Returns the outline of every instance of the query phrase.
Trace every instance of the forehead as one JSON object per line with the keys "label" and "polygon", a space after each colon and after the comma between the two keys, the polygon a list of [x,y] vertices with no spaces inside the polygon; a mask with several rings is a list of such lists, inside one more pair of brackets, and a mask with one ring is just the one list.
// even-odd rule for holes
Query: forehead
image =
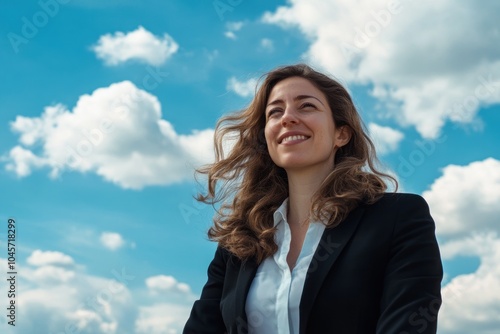
{"label": "forehead", "polygon": [[271,91],[267,103],[271,102],[277,99],[283,99],[287,97],[292,97],[302,95],[309,95],[317,98],[323,100],[321,101],[326,101],[326,98],[322,91],[320,90],[313,84],[308,80],[304,78],[300,77],[290,77],[279,82],[275,85]]}

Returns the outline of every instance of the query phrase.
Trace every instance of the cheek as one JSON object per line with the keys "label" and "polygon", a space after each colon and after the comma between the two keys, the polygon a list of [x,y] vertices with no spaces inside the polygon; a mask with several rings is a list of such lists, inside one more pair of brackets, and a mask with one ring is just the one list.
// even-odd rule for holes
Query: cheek
{"label": "cheek", "polygon": [[264,134],[266,143],[268,146],[269,147],[273,142],[273,138],[275,138],[275,131],[272,130],[272,126],[271,126],[268,124],[267,123],[264,129]]}
{"label": "cheek", "polygon": [[322,128],[321,132],[324,134],[325,140],[328,139],[328,141],[333,143],[335,137],[336,131],[333,118],[331,116],[329,117],[325,117],[319,122],[318,126]]}
{"label": "cheek", "polygon": [[332,121],[328,119],[324,119],[320,122],[315,124],[316,133],[319,144],[322,147],[330,149],[333,149],[335,142],[335,128]]}

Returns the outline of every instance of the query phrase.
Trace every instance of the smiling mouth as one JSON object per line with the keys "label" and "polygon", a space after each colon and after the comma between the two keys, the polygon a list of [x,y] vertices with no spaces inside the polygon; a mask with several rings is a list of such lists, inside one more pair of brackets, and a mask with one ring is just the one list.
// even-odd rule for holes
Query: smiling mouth
{"label": "smiling mouth", "polygon": [[292,141],[301,140],[305,140],[309,138],[309,137],[302,135],[291,135],[293,136],[288,136],[282,139],[280,143],[281,144],[283,144]]}

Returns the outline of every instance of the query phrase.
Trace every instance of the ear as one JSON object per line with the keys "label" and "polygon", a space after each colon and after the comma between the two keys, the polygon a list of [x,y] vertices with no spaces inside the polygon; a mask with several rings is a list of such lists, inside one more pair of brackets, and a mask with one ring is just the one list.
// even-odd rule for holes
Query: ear
{"label": "ear", "polygon": [[335,147],[339,148],[349,143],[350,140],[352,136],[352,130],[349,125],[345,125],[340,127],[336,130]]}

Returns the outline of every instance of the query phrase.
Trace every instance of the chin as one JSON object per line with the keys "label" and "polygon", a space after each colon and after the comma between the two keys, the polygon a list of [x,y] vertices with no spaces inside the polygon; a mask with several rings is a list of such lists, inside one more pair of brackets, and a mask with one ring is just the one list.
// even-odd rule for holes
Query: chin
{"label": "chin", "polygon": [[300,169],[308,167],[310,164],[309,162],[297,159],[289,159],[285,160],[282,160],[275,164],[286,170],[291,169],[289,170],[296,169]]}
{"label": "chin", "polygon": [[288,172],[288,171],[299,170],[304,170],[309,168],[321,171],[325,170],[325,168],[329,170],[333,170],[333,163],[328,162],[333,161],[333,157],[328,157],[325,159],[313,159],[302,156],[303,157],[288,157],[277,160],[274,160],[276,165],[284,169]]}

